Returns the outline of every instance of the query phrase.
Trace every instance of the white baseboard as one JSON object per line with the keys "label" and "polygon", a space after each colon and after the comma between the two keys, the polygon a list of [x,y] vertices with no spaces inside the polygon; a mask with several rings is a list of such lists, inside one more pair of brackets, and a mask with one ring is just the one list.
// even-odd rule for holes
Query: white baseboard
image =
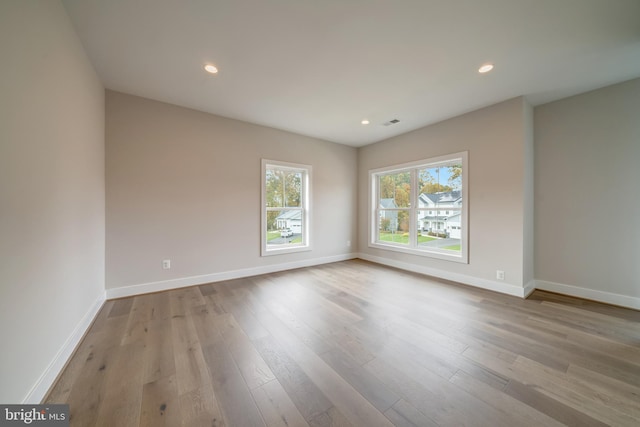
{"label": "white baseboard", "polygon": [[189,277],[140,284],[108,289],[106,291],[106,299],[112,299],[126,297],[198,285],[259,275],[299,268],[347,260],[357,258],[357,254],[344,254],[342,255],[332,256],[278,264],[242,269]]}
{"label": "white baseboard", "polygon": [[534,280],[530,280],[524,287],[524,296],[522,297],[526,298],[534,291],[536,290],[536,281]]}
{"label": "white baseboard", "polygon": [[468,285],[523,298],[534,289],[529,289],[530,283],[526,288],[497,281],[489,280],[447,271],[404,262],[371,255],[359,252],[358,257],[362,259],[376,263],[398,268],[404,270],[427,275],[449,280]]}
{"label": "white baseboard", "polygon": [[432,276],[476,287],[523,298],[528,297],[534,290],[539,289],[631,308],[640,309],[640,298],[587,289],[573,286],[538,280],[532,280],[522,287],[498,281],[485,279],[399,261],[362,253],[350,253],[341,255],[242,269],[189,277],[125,286],[106,290],[106,299],[113,299],[198,285],[253,276],[347,260],[357,258],[413,272]]}
{"label": "white baseboard", "polygon": [[631,296],[618,294],[597,290],[590,289],[564,284],[540,280],[536,280],[536,289],[544,290],[548,291],[604,303],[640,310],[640,298]]}
{"label": "white baseboard", "polygon": [[40,404],[74,352],[103,305],[105,301],[104,291],[86,313],[80,321],[49,364],[43,373],[22,401],[22,404]]}

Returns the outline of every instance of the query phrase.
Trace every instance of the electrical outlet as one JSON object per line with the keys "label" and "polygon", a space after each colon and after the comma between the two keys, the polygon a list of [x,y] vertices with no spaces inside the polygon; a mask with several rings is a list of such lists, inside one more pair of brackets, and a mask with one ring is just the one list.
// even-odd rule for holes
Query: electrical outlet
{"label": "electrical outlet", "polygon": [[351,241],[350,240],[346,242],[347,247],[351,247]]}
{"label": "electrical outlet", "polygon": [[162,268],[165,269],[170,269],[171,267],[171,260],[166,259],[168,260],[162,260]]}
{"label": "electrical outlet", "polygon": [[496,270],[496,278],[499,280],[505,280],[505,272],[501,270]]}

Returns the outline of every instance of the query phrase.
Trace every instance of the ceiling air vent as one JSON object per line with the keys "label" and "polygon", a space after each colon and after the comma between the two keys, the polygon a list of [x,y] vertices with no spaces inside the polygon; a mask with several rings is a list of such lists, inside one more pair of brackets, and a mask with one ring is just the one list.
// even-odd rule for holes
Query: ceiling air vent
{"label": "ceiling air vent", "polygon": [[399,123],[399,120],[397,119],[393,119],[389,121],[383,123],[383,126],[388,126]]}

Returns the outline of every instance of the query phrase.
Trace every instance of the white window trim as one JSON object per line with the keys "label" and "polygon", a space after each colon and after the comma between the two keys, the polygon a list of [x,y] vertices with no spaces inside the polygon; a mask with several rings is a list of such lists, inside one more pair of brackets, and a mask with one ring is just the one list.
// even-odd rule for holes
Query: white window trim
{"label": "white window trim", "polygon": [[[468,159],[468,151],[456,153],[375,169],[369,171],[369,209],[370,213],[368,227],[369,233],[368,246],[374,248],[445,260],[468,264],[469,228],[468,215],[469,201],[469,193],[468,178],[469,174]],[[456,159],[461,159],[463,167],[462,179],[461,242],[461,249],[459,253],[443,249],[419,247],[416,239],[410,238],[409,245],[377,241],[377,208],[378,196],[377,181],[376,177],[381,174],[405,172],[415,170],[422,167],[433,167],[439,164],[445,165]],[[416,174],[412,172],[411,191],[411,200],[413,204],[410,209],[409,235],[413,237],[417,235],[416,219],[418,191]]]}
{"label": "white window trim", "polygon": [[[312,250],[311,241],[311,202],[310,198],[311,190],[311,186],[312,166],[308,165],[264,159],[262,159],[261,176],[261,256],[268,256],[300,252],[308,251]],[[266,188],[266,171],[268,166],[273,166],[284,169],[289,169],[303,172],[302,187],[302,200],[303,224],[302,243],[297,244],[267,245],[267,228],[266,223],[267,215],[266,196],[265,192]]]}

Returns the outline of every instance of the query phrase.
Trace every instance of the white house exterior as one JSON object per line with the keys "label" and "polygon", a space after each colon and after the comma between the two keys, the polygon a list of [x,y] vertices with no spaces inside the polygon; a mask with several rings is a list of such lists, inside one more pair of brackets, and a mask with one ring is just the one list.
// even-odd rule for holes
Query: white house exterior
{"label": "white house exterior", "polygon": [[302,234],[302,212],[299,210],[288,210],[281,213],[275,220],[277,229],[281,230],[286,229],[291,229],[294,234]]}
{"label": "white house exterior", "polygon": [[458,213],[447,218],[446,225],[447,232],[449,237],[459,239],[461,238],[461,213]]}
{"label": "white house exterior", "polygon": [[426,234],[429,232],[444,234],[452,238],[461,238],[461,219],[462,195],[460,191],[452,191],[429,194],[421,193],[418,199],[418,216],[417,221],[419,230]]}

